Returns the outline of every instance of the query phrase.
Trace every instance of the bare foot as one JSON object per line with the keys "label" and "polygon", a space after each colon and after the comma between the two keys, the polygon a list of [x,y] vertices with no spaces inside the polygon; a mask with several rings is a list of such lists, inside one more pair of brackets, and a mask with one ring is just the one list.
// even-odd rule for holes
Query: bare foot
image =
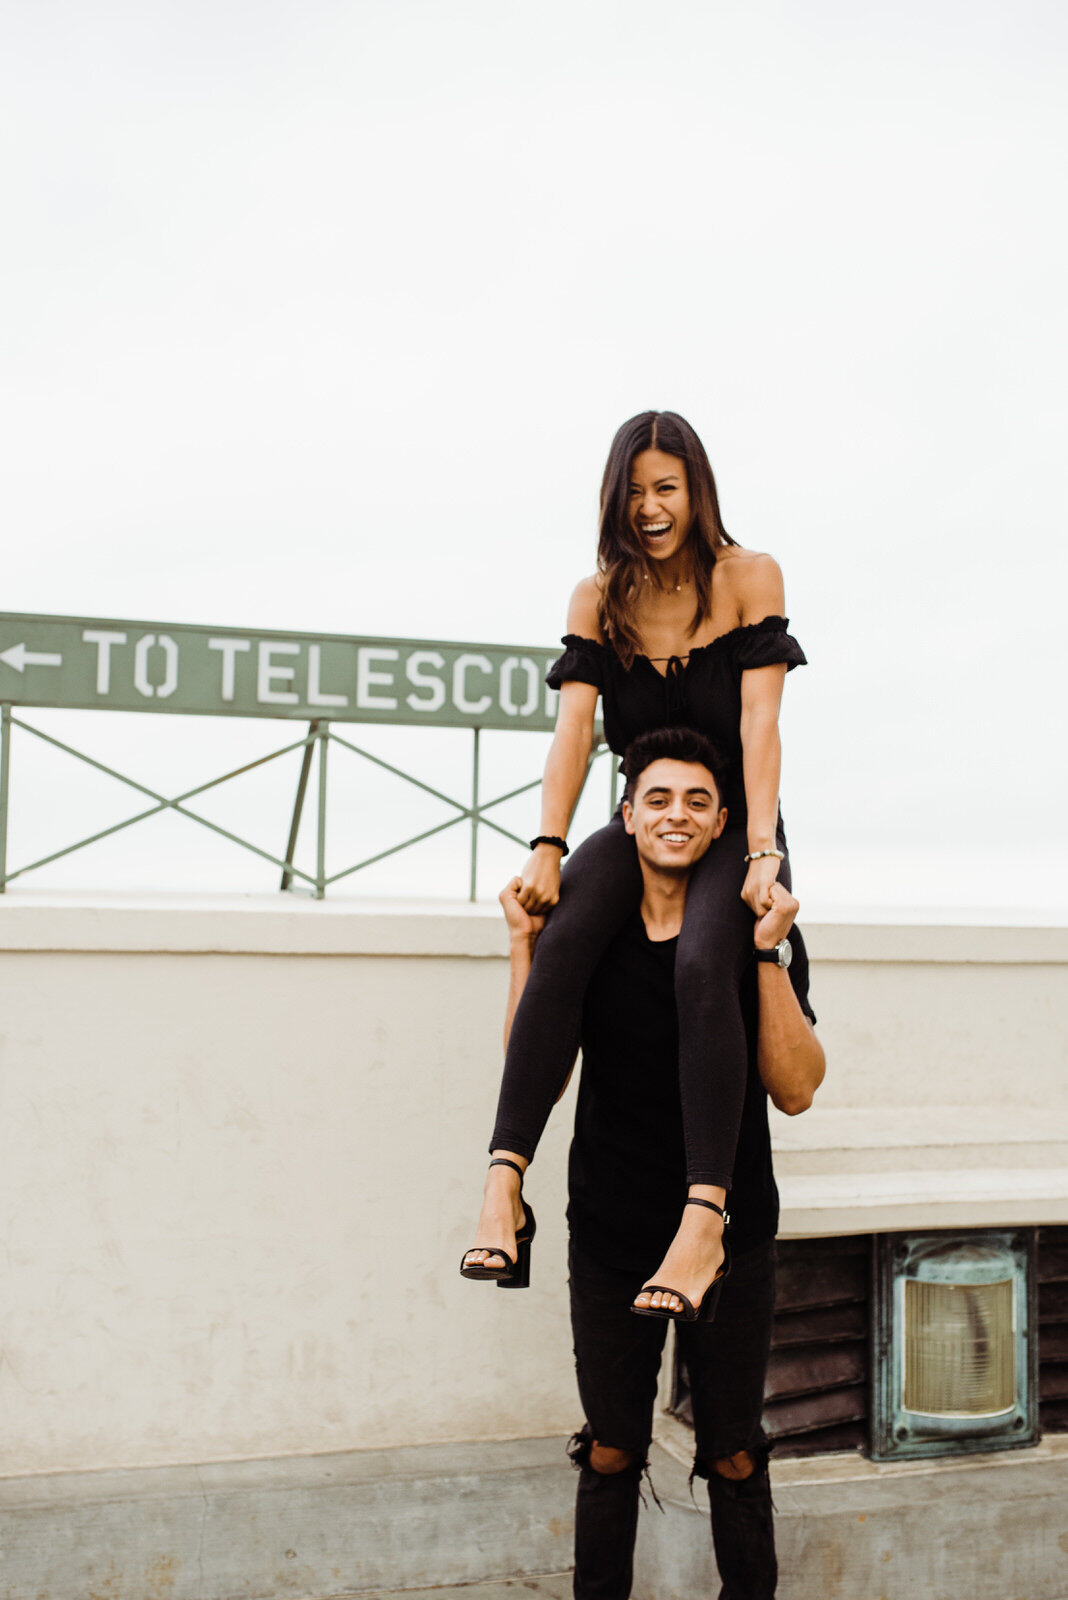
{"label": "bare foot", "polygon": [[[726,1258],[723,1240],[724,1220],[715,1213],[698,1206],[685,1206],[679,1228],[660,1267],[649,1282],[667,1285],[685,1295],[696,1312]],[[643,1289],[633,1303],[638,1308],[660,1308],[675,1312],[684,1311],[684,1306],[678,1294]]]}
{"label": "bare foot", "polygon": [[505,1251],[513,1262],[516,1258],[516,1234],[527,1219],[520,1195],[520,1176],[507,1167],[495,1166],[488,1170],[485,1186],[483,1203],[476,1230],[476,1244],[464,1254],[463,1266],[486,1266],[492,1269],[508,1266],[500,1251]]}

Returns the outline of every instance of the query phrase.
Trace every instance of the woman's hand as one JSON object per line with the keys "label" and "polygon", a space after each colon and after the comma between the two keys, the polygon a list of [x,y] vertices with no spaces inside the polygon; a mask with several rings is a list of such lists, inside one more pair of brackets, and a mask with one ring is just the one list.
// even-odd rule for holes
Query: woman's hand
{"label": "woman's hand", "polygon": [[741,893],[741,897],[757,917],[761,917],[772,908],[771,886],[776,882],[781,863],[775,856],[769,856],[750,862]]}
{"label": "woman's hand", "polygon": [[500,892],[498,898],[504,912],[510,935],[515,938],[527,938],[533,940],[542,931],[546,918],[542,916],[529,914],[523,907],[518,897],[522,884],[521,878],[515,876]]}
{"label": "woman's hand", "polygon": [[561,867],[561,852],[557,847],[550,845],[538,845],[524,867],[517,896],[519,904],[523,910],[533,915],[545,913],[557,904],[559,898]]}

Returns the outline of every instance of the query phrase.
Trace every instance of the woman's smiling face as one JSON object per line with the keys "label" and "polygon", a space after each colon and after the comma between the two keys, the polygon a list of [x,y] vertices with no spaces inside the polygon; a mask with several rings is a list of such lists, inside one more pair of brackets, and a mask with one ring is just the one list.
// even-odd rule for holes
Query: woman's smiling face
{"label": "woman's smiling face", "polygon": [[646,555],[653,559],[665,559],[674,555],[683,547],[688,537],[692,518],[685,463],[682,458],[649,448],[637,454],[630,467],[629,519]]}

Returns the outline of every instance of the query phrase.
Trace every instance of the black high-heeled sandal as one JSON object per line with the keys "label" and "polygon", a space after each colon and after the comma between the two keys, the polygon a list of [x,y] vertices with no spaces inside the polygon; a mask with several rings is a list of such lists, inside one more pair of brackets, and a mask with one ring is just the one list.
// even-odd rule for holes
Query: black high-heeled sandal
{"label": "black high-heeled sandal", "polygon": [[[466,1278],[479,1281],[495,1281],[501,1289],[528,1287],[530,1279],[530,1263],[531,1245],[536,1229],[534,1214],[528,1203],[524,1201],[525,1219],[516,1236],[516,1256],[514,1261],[503,1248],[475,1246],[465,1251],[461,1259],[460,1273]],[[467,1258],[473,1251],[485,1248],[487,1255],[500,1256],[507,1265],[500,1267],[491,1267],[481,1263],[466,1265]],[[522,1196],[523,1169],[515,1162],[507,1158],[494,1158],[488,1165],[506,1165],[519,1173],[521,1181],[520,1192]]]}
{"label": "black high-heeled sandal", "polygon": [[[688,1298],[678,1290],[658,1284],[645,1284],[639,1292],[651,1294],[657,1292],[673,1296],[682,1302],[682,1310],[677,1310],[664,1306],[656,1307],[650,1306],[642,1307],[632,1304],[629,1309],[635,1314],[683,1322],[712,1321],[718,1304],[723,1281],[730,1271],[731,1259],[729,1246],[724,1243],[724,1262],[702,1297],[696,1309]],[[729,1225],[729,1216],[725,1209],[713,1202],[695,1197],[685,1200],[684,1204],[702,1206],[719,1214],[724,1220],[725,1227]]]}

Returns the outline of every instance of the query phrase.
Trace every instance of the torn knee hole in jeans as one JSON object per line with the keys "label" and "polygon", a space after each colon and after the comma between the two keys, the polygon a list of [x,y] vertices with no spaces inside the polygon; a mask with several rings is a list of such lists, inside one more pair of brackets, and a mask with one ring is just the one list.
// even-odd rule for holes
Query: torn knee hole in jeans
{"label": "torn knee hole in jeans", "polygon": [[[567,1447],[567,1453],[573,1465],[579,1468],[588,1467],[602,1476],[615,1476],[638,1467],[642,1471],[647,1469],[648,1463],[643,1451],[635,1451],[628,1448],[605,1444],[593,1437],[592,1432],[587,1424],[583,1429],[572,1435]],[[598,1460],[594,1459],[595,1452],[603,1452]]]}
{"label": "torn knee hole in jeans", "polygon": [[[599,1482],[624,1481],[637,1477],[639,1494],[644,1505],[645,1499],[640,1480],[644,1477],[655,1504],[663,1510],[650,1474],[649,1461],[643,1450],[635,1451],[620,1447],[603,1445],[595,1440],[588,1424],[568,1440],[567,1455],[577,1470],[589,1470]],[[598,1465],[592,1458],[595,1447],[628,1458],[625,1463],[615,1466]]]}
{"label": "torn knee hole in jeans", "polygon": [[767,1444],[740,1450],[712,1458],[696,1457],[690,1473],[689,1482],[692,1497],[694,1476],[708,1481],[710,1492],[719,1491],[736,1495],[762,1495],[768,1482],[768,1463],[770,1450]]}

